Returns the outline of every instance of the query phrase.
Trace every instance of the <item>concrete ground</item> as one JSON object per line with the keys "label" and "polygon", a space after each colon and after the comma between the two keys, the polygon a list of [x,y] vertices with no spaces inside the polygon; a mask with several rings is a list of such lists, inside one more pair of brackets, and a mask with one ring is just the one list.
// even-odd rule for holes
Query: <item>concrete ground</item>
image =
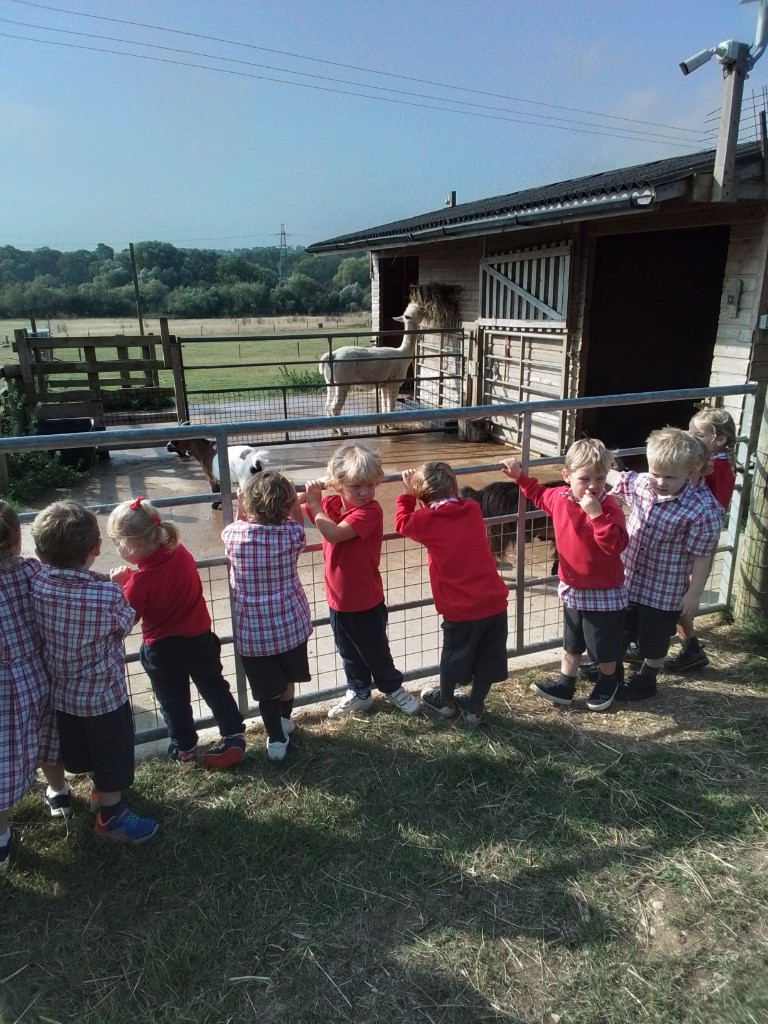
{"label": "concrete ground", "polygon": [[[107,506],[142,495],[149,499],[178,498],[178,503],[162,509],[162,516],[178,525],[182,541],[198,560],[223,557],[221,512],[211,509],[210,503],[184,504],[186,496],[206,494],[208,485],[198,464],[192,459],[182,460],[162,447],[113,452],[108,460],[98,463],[66,494],[87,506],[101,506],[102,551],[93,568],[106,573],[120,561],[106,531]],[[496,443],[466,443],[449,434],[428,433],[387,436],[362,439],[380,451],[386,474],[396,474],[429,460],[445,460],[456,468],[482,466],[486,469],[459,479],[476,487],[503,478],[497,468],[499,460],[509,456],[512,450]],[[432,606],[391,612],[389,631],[394,661],[405,671],[419,672],[438,663],[441,638],[439,618]],[[382,570],[390,609],[402,603],[431,599],[425,553],[420,546],[398,539],[385,545]],[[338,439],[270,447],[270,467],[284,472],[298,487],[310,479],[324,476],[328,458],[340,443]],[[225,565],[200,569],[215,630],[224,642],[222,658],[226,676],[236,689],[236,668],[231,640],[232,633]],[[344,684],[328,624],[319,625],[309,643],[313,682],[300,687],[305,698]],[[146,677],[136,659],[141,633],[136,628],[127,641],[129,683],[138,731],[154,729],[162,724]],[[318,549],[302,555],[300,574],[315,619],[328,618],[322,583],[322,557]],[[393,530],[395,499],[402,489],[398,480],[381,485],[376,494],[383,507],[385,534]],[[552,628],[552,604],[557,607],[556,592],[549,585],[537,600],[542,609],[541,628]],[[251,703],[245,679],[238,680],[242,708]],[[23,530],[23,554],[34,554],[28,526]],[[307,526],[308,547],[320,544],[316,529]],[[38,509],[63,494],[46,495],[34,504]],[[425,678],[410,686],[417,691],[430,680]],[[207,708],[198,702],[195,714],[205,716]],[[146,746],[145,753],[155,749],[155,744]]]}

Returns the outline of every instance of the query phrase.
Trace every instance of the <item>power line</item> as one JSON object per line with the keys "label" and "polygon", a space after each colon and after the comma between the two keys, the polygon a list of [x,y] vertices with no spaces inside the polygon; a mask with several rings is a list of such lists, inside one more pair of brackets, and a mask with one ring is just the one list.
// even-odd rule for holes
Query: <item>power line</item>
{"label": "power line", "polygon": [[[413,107],[538,127],[554,128],[579,134],[586,134],[693,149],[699,144],[701,140],[671,141],[648,132],[643,138],[639,134],[627,135],[621,130],[607,125],[600,128],[577,127],[573,124],[547,124],[542,122],[471,110],[464,110],[409,100],[374,95],[301,82],[288,81],[254,73],[225,68],[218,68],[202,64],[118,50],[0,32],[0,36],[7,38],[63,48],[77,49],[92,52],[126,56],[135,59],[204,70],[318,91]],[[458,102],[462,101],[443,100],[442,102]],[[152,45],[136,43],[145,46]]]}
{"label": "power line", "polygon": [[[72,16],[121,24],[241,47],[350,70],[463,92],[538,106],[543,106],[572,113],[579,113],[608,119],[695,134],[696,130],[672,125],[635,119],[555,104],[444,83],[348,64],[277,49],[259,46],[255,44],[150,24],[100,15],[93,15],[38,3],[33,0],[10,0],[21,5]],[[359,84],[365,88],[378,88],[370,85]],[[303,74],[299,72],[285,71],[289,74]],[[135,45],[153,45],[139,43]]]}
{"label": "power line", "polygon": [[[512,110],[467,101],[411,92],[380,86],[349,82],[345,80],[261,64],[254,62],[186,49],[93,33],[48,27],[0,17],[0,22],[17,26],[105,41],[121,43],[158,50],[253,67],[289,75],[293,75],[341,84],[360,87],[443,103],[460,104],[481,109],[517,114],[531,120],[524,122],[539,125],[545,124],[537,116],[524,111]],[[583,127],[606,128],[610,131],[619,130],[611,126],[544,115],[538,115],[547,121],[560,122],[567,127],[575,124]],[[648,136],[652,134],[645,130],[625,128],[623,130],[634,135]],[[689,141],[676,139],[672,136],[653,133],[653,138],[662,140]],[[693,132],[692,128],[685,131]]]}

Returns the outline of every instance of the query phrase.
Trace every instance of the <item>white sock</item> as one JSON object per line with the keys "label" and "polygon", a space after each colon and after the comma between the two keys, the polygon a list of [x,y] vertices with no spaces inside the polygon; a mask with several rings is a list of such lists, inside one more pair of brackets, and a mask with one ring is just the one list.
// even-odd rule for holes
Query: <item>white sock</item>
{"label": "white sock", "polygon": [[55,788],[49,784],[47,785],[46,794],[49,798],[64,795],[69,793],[70,789],[69,783],[66,780],[61,788]]}
{"label": "white sock", "polygon": [[6,846],[10,842],[11,834],[11,830],[9,825],[6,830],[4,834],[0,835],[0,846]]}

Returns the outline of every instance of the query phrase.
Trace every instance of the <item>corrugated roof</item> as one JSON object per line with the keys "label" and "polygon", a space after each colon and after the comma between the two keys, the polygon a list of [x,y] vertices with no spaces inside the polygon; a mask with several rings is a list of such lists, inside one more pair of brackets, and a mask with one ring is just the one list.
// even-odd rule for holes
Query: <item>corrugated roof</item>
{"label": "corrugated roof", "polygon": [[[404,242],[412,232],[447,227],[509,215],[557,203],[568,203],[654,188],[680,180],[700,172],[712,172],[714,165],[715,150],[626,167],[446,208],[339,236],[309,245],[308,252],[342,248],[364,248],[385,237],[404,236]],[[736,161],[738,166],[749,162],[760,154],[759,144],[750,143],[738,147]],[[482,224],[478,224],[477,233],[482,234]]]}

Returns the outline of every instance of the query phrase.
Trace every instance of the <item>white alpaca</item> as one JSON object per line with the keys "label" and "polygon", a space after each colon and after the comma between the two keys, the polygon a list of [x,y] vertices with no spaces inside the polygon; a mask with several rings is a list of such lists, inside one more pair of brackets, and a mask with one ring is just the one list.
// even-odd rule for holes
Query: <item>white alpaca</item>
{"label": "white alpaca", "polygon": [[[328,352],[322,356],[318,368],[329,386],[325,407],[327,416],[339,416],[342,410],[350,387],[354,385],[381,386],[382,412],[393,412],[399,390],[407,375],[409,366],[414,356],[417,336],[416,332],[423,318],[423,311],[417,303],[410,301],[403,315],[393,318],[405,324],[405,331],[402,343],[397,348],[383,347],[362,348],[353,346],[343,347],[334,351],[331,362]],[[341,434],[340,430],[334,429],[334,433]]]}

